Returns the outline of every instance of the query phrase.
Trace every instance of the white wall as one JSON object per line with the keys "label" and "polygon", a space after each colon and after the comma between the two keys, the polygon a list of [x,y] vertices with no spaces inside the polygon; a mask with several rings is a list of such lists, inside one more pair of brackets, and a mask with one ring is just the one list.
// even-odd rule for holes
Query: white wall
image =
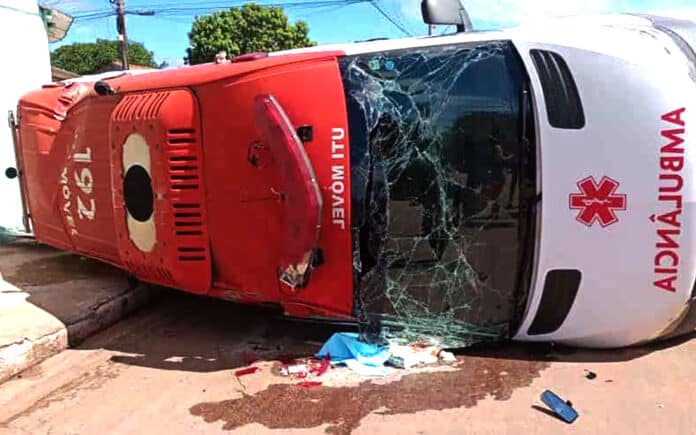
{"label": "white wall", "polygon": [[10,180],[5,177],[5,168],[15,165],[15,155],[9,128],[7,124],[7,114],[9,110],[16,110],[18,99],[25,93],[51,81],[49,49],[47,37],[36,1],[28,0],[0,0],[0,226],[11,229],[20,229],[22,225],[22,214],[18,179]]}

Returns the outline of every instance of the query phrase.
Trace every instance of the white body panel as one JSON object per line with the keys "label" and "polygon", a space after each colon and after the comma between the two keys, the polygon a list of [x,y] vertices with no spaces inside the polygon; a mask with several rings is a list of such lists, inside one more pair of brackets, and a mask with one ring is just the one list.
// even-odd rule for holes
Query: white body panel
{"label": "white body panel", "polygon": [[14,149],[7,119],[8,111],[16,111],[18,100],[22,95],[51,81],[51,74],[47,35],[39,12],[37,3],[25,0],[0,0],[0,39],[2,43],[3,60],[2,79],[0,83],[0,198],[2,205],[0,209],[0,226],[15,230],[22,228],[22,210],[18,179],[9,180],[4,174],[6,168],[16,166]]}
{"label": "white body panel", "polygon": [[[696,136],[696,85],[683,55],[668,36],[654,30],[642,19],[627,16],[620,26],[616,20],[610,24],[589,26],[580,21],[568,20],[539,32],[537,28],[519,29],[525,40],[515,40],[531,77],[537,116],[542,200],[537,252],[537,267],[526,316],[515,338],[523,340],[554,341],[576,345],[599,347],[623,346],[655,338],[682,315],[690,296],[696,273],[696,253],[694,163],[696,152],[692,145]],[[560,54],[568,64],[577,85],[587,122],[581,130],[556,129],[549,125],[541,86],[529,55],[531,48],[543,48]],[[683,179],[681,210],[672,215],[681,224],[675,240],[680,246],[672,250],[678,257],[677,273],[655,273],[656,256],[665,249],[657,249],[657,228],[675,228],[655,217],[677,209],[674,201],[659,201],[660,174],[675,173],[660,168],[661,147],[672,141],[662,136],[662,130],[682,129],[685,166],[679,173]],[[580,287],[572,307],[561,327],[551,334],[531,336],[525,334],[532,321],[542,295],[546,273],[553,269],[578,269],[583,274]],[[575,184],[589,175],[599,180],[606,175],[620,183],[616,193],[626,195],[626,211],[615,211],[619,221],[606,227],[597,224],[588,227],[575,220],[578,212],[569,208],[569,195],[580,191]],[[679,115],[685,127],[661,120],[663,115],[681,108],[686,109]],[[675,292],[667,291],[654,282],[673,276]],[[673,263],[674,258],[667,259],[660,255],[662,265]]]}
{"label": "white body panel", "polygon": [[[629,14],[545,20],[505,31],[459,34],[442,37],[387,40],[295,50],[294,52],[334,49],[349,55],[412,47],[494,40],[511,40],[518,50],[530,76],[537,128],[538,184],[542,197],[538,214],[535,271],[524,317],[514,339],[530,341],[552,341],[581,346],[606,347],[624,346],[656,338],[686,312],[696,273],[696,190],[694,168],[696,154],[696,67],[669,35],[656,29],[649,19]],[[532,49],[548,50],[560,54],[565,59],[575,80],[584,110],[586,125],[578,130],[552,128],[549,123],[540,81],[530,55]],[[659,201],[660,149],[670,141],[661,135],[662,130],[683,128],[684,167],[679,173],[684,181],[681,190],[682,208],[672,216],[677,216],[680,226],[673,254],[661,254],[660,262],[669,265],[678,256],[677,272],[664,274],[655,273],[655,260],[659,253],[657,228],[674,228],[661,222],[656,216],[675,210],[674,203]],[[546,273],[554,269],[576,269],[582,272],[580,287],[571,309],[560,328],[549,334],[532,336],[526,333],[537,312],[543,291]],[[620,183],[616,193],[626,195],[626,211],[615,211],[618,221],[606,226],[598,224],[587,226],[575,220],[580,211],[569,208],[569,195],[579,193],[577,182],[589,176],[598,181],[606,176]],[[662,115],[680,108],[686,109],[678,116],[685,126],[663,121]],[[675,291],[666,291],[654,282],[676,276],[669,284]]]}

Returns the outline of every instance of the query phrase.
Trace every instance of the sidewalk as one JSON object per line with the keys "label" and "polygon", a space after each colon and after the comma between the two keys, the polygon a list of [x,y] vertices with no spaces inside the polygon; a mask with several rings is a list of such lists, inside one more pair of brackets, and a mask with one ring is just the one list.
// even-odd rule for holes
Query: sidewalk
{"label": "sidewalk", "polygon": [[131,285],[125,273],[109,265],[63,252],[29,241],[24,240],[0,247],[0,382],[5,380],[67,348],[76,345],[89,336],[115,323],[129,313],[149,302],[156,294],[156,289],[141,284]]}

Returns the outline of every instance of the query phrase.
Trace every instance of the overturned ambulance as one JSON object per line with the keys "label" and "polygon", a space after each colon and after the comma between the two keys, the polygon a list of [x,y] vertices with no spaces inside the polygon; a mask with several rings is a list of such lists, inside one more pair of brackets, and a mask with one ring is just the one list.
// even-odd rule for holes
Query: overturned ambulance
{"label": "overturned ambulance", "polygon": [[[551,341],[588,347],[623,347],[695,329],[694,284],[696,277],[696,151],[693,146],[696,135],[696,24],[653,17],[613,15],[550,20],[509,30],[395,40],[381,40],[276,53],[243,55],[230,61],[171,70],[49,85],[22,98],[16,128],[20,179],[32,229],[39,241],[116,265],[144,281],[218,298],[282,307],[287,315],[331,321],[359,321],[366,333],[440,337],[445,345],[458,346],[489,340]],[[426,21],[469,28],[465,14],[449,13],[443,2],[423,2]]]}

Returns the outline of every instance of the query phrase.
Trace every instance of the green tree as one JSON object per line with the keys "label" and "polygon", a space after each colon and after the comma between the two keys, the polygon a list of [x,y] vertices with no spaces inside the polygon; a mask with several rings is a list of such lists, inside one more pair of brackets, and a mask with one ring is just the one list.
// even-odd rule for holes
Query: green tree
{"label": "green tree", "polygon": [[[53,66],[77,73],[81,75],[93,74],[110,65],[115,61],[120,61],[120,52],[118,46],[118,41],[113,41],[100,39],[93,43],[75,43],[57,48],[51,54],[51,62]],[[147,50],[142,43],[134,42],[129,42],[129,62],[132,64],[152,67],[156,69],[153,52]]]}
{"label": "green tree", "polygon": [[276,51],[286,49],[306,47],[316,45],[308,38],[309,27],[305,21],[297,21],[294,25],[289,23],[288,18],[281,7],[268,7],[256,4],[246,4],[239,8],[235,8],[196,18],[189,33],[190,46],[187,50],[186,62],[191,65],[213,61],[216,54],[221,51],[225,51],[230,57],[246,53]]}

